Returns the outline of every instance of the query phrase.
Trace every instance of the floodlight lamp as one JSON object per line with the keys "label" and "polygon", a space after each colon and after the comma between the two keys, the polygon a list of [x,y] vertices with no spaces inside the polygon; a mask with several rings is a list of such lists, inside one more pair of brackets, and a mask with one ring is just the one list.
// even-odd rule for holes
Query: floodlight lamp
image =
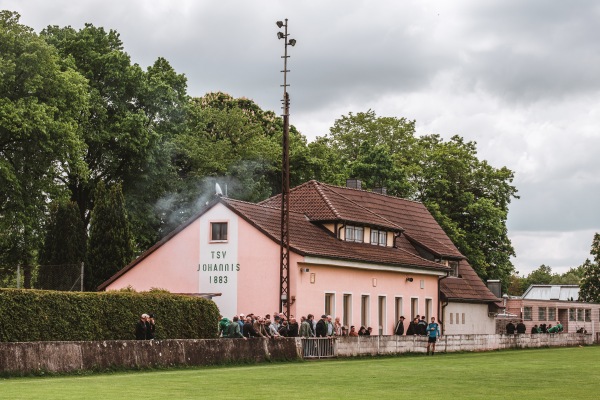
{"label": "floodlight lamp", "polygon": [[278,32],[277,35],[278,39],[281,39],[285,37],[284,33],[280,32]]}
{"label": "floodlight lamp", "polygon": [[284,25],[282,21],[277,21],[276,24],[279,28],[282,28]]}
{"label": "floodlight lamp", "polygon": [[290,39],[288,43],[288,44],[292,46],[292,47],[295,46],[296,42],[296,40],[294,39]]}

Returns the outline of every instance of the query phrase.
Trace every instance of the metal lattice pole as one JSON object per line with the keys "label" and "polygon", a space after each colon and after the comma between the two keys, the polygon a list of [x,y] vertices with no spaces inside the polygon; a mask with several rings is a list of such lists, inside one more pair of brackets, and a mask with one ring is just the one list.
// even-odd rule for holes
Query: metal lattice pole
{"label": "metal lattice pole", "polygon": [[289,254],[290,250],[289,225],[289,137],[289,114],[290,100],[287,91],[287,72],[290,72],[287,68],[288,52],[288,45],[294,46],[296,41],[293,39],[288,40],[288,21],[286,18],[284,22],[278,20],[277,25],[280,28],[284,27],[284,32],[278,32],[278,39],[284,39],[284,69],[282,70],[284,78],[283,89],[283,123],[284,121],[282,144],[282,183],[281,206],[280,267],[280,294],[279,299],[280,309],[289,319],[290,313],[291,300],[290,291],[290,259]]}

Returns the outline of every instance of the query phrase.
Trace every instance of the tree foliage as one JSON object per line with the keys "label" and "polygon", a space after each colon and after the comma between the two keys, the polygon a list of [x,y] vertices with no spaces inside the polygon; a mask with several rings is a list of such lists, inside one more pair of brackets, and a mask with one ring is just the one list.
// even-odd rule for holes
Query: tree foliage
{"label": "tree foliage", "polygon": [[580,289],[579,296],[580,300],[589,302],[600,303],[600,234],[596,233],[594,236],[590,253],[594,260],[587,259],[582,266],[583,272],[583,277],[580,284]]}
{"label": "tree foliage", "polygon": [[35,260],[35,253],[43,238],[42,226],[50,201],[61,196],[61,188],[54,183],[67,169],[76,170],[84,177],[87,169],[78,159],[85,148],[80,138],[80,117],[87,112],[86,82],[84,78],[72,68],[70,60],[61,59],[56,49],[49,45],[29,28],[19,23],[20,14],[1,10],[0,15],[0,257],[3,265],[23,265],[25,274],[25,287],[30,287],[32,273],[31,266]]}
{"label": "tree foliage", "polygon": [[[445,142],[439,135],[427,135],[418,137],[415,133],[415,122],[401,118],[379,117],[370,110],[365,113],[350,114],[337,120],[327,136],[318,140],[314,148],[325,154],[324,147],[329,147],[338,157],[336,169],[343,172],[342,176],[361,179],[368,188],[387,187],[387,193],[423,202],[460,250],[467,258],[481,277],[507,280],[513,268],[510,258],[514,251],[507,233],[506,222],[510,201],[516,197],[516,189],[512,184],[513,172],[506,168],[494,168],[485,161],[479,160],[475,142],[466,142],[458,135]],[[329,173],[327,178],[336,176]]]}
{"label": "tree foliage", "polygon": [[116,184],[107,189],[102,181],[97,186],[95,193],[95,206],[92,213],[89,236],[89,248],[85,272],[86,290],[93,290],[129,263],[134,257],[133,242],[128,221],[123,194],[120,184]]}
{"label": "tree foliage", "polygon": [[87,237],[76,202],[64,201],[53,204],[49,221],[47,225],[44,245],[39,255],[39,267],[36,288],[41,289],[66,290],[79,290],[80,286],[81,265],[85,259]]}

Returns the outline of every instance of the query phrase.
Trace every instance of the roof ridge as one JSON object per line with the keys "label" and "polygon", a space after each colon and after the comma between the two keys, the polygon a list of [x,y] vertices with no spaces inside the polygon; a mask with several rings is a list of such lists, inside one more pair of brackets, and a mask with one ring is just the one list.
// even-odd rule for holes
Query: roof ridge
{"label": "roof ridge", "polygon": [[[279,210],[282,208],[278,207],[275,207],[270,205],[266,205],[259,203],[254,203],[247,201],[236,199],[225,197],[222,198],[227,202],[232,201],[230,202],[234,202],[246,204],[252,206],[273,210]],[[302,215],[307,215],[303,212],[299,211],[289,210],[290,213]]]}
{"label": "roof ridge", "polygon": [[348,187],[346,186],[335,185],[327,183],[319,182],[317,180],[317,183],[334,188],[345,189],[360,192],[364,192],[369,193],[374,195],[383,196],[383,197],[397,199],[406,201],[418,204],[424,205],[424,203],[420,201],[409,199],[402,197],[395,196],[371,191],[362,189]]}
{"label": "roof ridge", "polygon": [[315,180],[312,180],[308,182],[313,182],[313,187],[314,185],[315,189],[324,202],[334,215],[336,217],[341,219],[341,216],[338,211],[333,205],[329,199],[325,194],[322,187],[321,188],[321,183]]}

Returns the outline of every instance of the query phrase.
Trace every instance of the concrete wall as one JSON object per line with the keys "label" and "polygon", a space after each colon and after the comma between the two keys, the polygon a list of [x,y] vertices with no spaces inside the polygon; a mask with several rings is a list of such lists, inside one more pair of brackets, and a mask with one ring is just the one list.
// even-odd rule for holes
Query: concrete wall
{"label": "concrete wall", "polygon": [[[271,360],[291,360],[300,358],[302,353],[301,338],[275,340],[259,339],[243,340],[221,339],[199,340],[64,342],[0,343],[0,373],[17,375],[44,372],[69,372],[81,370],[103,370],[111,368],[133,369],[157,367],[186,366],[198,366],[229,363],[256,363]],[[436,352],[481,351],[508,349],[544,347],[561,347],[593,344],[595,335],[587,334],[546,334],[526,335],[445,335],[436,344]],[[334,340],[337,357],[369,356],[409,353],[425,353],[428,339],[418,336],[371,336],[369,337],[344,337]]]}
{"label": "concrete wall", "polygon": [[443,334],[448,335],[475,334],[492,334],[496,333],[495,328],[495,319],[488,316],[488,304],[482,304],[464,303],[452,302],[443,308]]}
{"label": "concrete wall", "polygon": [[[525,334],[521,335],[444,335],[436,344],[436,352],[484,351],[525,348],[562,347],[585,345],[590,345],[594,343],[594,336],[590,334],[540,334],[534,335]],[[363,336],[361,337],[345,337],[336,339],[336,349],[338,357],[348,357],[370,355],[381,355],[411,353],[426,353],[427,338],[422,336]]]}
{"label": "concrete wall", "polygon": [[18,375],[42,372],[68,372],[82,370],[103,370],[111,368],[136,369],[141,368],[183,366],[197,366],[228,363],[255,363],[270,360],[288,360],[297,359],[300,351],[295,340],[276,340],[255,339],[249,340],[214,339],[208,340],[124,341],[82,342],[40,342],[18,343],[0,343],[0,373],[5,373]]}

